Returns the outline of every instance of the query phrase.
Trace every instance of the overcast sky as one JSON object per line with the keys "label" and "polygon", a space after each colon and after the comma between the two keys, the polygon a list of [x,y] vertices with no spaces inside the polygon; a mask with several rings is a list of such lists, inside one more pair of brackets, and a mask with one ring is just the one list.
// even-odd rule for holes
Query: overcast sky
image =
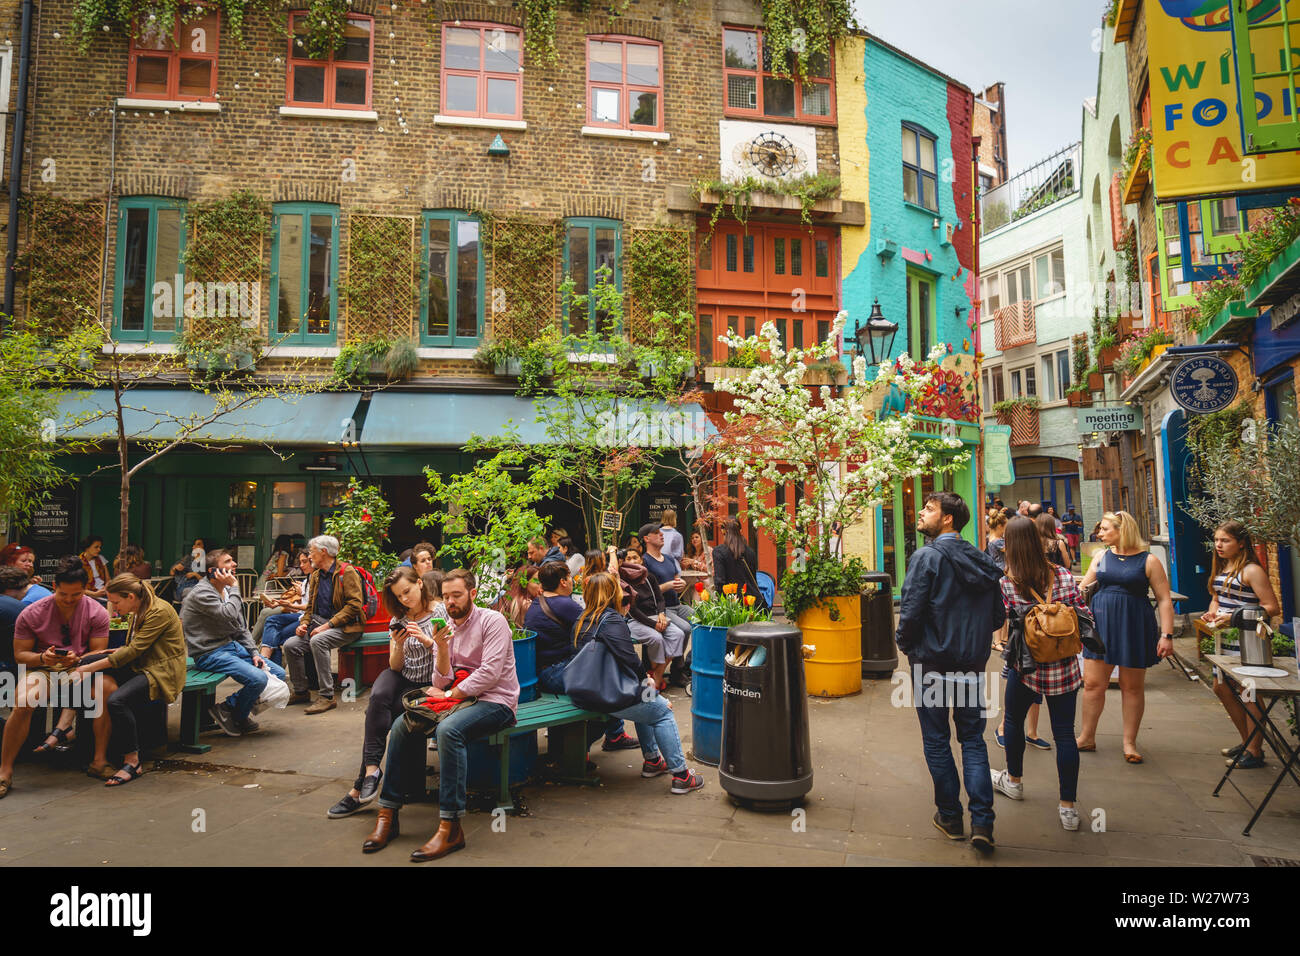
{"label": "overcast sky", "polygon": [[979,92],[999,80],[1006,84],[1009,166],[1012,175],[1081,138],[1082,100],[1096,95],[1098,56],[1093,30],[1101,26],[1102,0],[932,0],[899,4],[896,0],[853,0],[858,24],[887,42]]}

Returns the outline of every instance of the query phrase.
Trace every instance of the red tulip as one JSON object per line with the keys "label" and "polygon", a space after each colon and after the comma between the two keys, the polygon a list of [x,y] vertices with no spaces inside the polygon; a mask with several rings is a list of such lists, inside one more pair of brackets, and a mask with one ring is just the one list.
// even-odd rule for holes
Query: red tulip
{"label": "red tulip", "polygon": [[704,593],[705,587],[703,581],[697,581],[695,584],[695,589],[698,595]]}

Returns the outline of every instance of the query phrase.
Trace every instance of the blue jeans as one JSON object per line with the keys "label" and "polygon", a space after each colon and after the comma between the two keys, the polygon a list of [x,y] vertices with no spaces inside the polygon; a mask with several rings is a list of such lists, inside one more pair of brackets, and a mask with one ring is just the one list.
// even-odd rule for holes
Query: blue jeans
{"label": "blue jeans", "polygon": [[[440,765],[439,778],[439,796],[440,816],[445,819],[457,819],[466,813],[467,744],[486,737],[514,723],[514,714],[506,705],[483,701],[479,701],[448,716],[439,723],[436,732]],[[402,767],[425,749],[425,735],[408,731],[404,715],[399,715],[394,721],[388,737],[386,772],[379,800],[380,807],[397,809],[403,805],[403,786],[400,780]]]}
{"label": "blue jeans", "polygon": [[[1061,800],[1071,802],[1076,800],[1080,761],[1074,729],[1075,708],[1078,690],[1066,694],[1045,696],[1056,747],[1056,759]],[[1012,776],[1021,778],[1023,771],[1023,756],[1025,748],[1024,720],[1036,693],[1024,686],[1018,675],[1014,675],[1006,685],[1004,730],[1008,772]]]}
{"label": "blue jeans", "polygon": [[648,700],[616,712],[612,715],[619,720],[632,720],[635,724],[644,759],[651,761],[662,755],[670,770],[675,773],[686,770],[686,763],[674,714],[662,697],[656,694]]}
{"label": "blue jeans", "polygon": [[992,827],[994,822],[992,781],[986,745],[983,736],[986,719],[982,716],[983,682],[985,674],[979,674],[980,687],[975,694],[966,694],[964,700],[954,694],[959,684],[943,681],[943,702],[927,701],[920,686],[914,687],[914,701],[922,731],[924,755],[933,780],[935,802],[941,816],[961,818],[960,783],[950,744],[950,709],[962,750],[963,772],[972,825]]}
{"label": "blue jeans", "polygon": [[[562,661],[547,666],[538,675],[538,686],[542,692],[560,695],[564,694],[563,674],[568,662]],[[623,720],[612,716],[603,727],[603,733],[605,737],[611,739],[616,737],[624,731]]]}
{"label": "blue jeans", "polygon": [[266,661],[266,671],[253,665],[251,652],[245,647],[233,640],[224,646],[195,658],[195,666],[201,669],[228,675],[244,686],[226,700],[237,723],[248,718],[254,705],[265,688],[268,681],[267,675],[268,671],[281,679],[285,677],[284,669],[272,661]]}
{"label": "blue jeans", "polygon": [[292,612],[270,615],[264,623],[261,644],[272,649],[271,660],[278,665],[282,664],[282,653],[281,646],[294,632],[300,621],[300,614]]}

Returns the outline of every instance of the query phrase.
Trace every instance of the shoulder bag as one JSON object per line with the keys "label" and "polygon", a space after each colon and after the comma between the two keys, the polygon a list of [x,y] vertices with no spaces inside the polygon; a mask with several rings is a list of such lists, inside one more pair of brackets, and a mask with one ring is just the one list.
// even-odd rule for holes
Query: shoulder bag
{"label": "shoulder bag", "polygon": [[625,709],[639,702],[641,698],[642,684],[634,674],[628,673],[610,650],[598,633],[585,643],[564,669],[564,689],[575,705],[590,710],[607,714]]}

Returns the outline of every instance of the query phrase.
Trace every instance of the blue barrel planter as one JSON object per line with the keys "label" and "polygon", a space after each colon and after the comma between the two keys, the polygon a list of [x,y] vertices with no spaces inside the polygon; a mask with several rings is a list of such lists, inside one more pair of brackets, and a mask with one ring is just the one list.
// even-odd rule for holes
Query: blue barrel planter
{"label": "blue barrel planter", "polygon": [[691,704],[692,726],[692,755],[695,760],[711,766],[718,766],[720,758],[722,723],[724,659],[726,648],[727,627],[695,625],[692,630],[692,693]]}
{"label": "blue barrel planter", "polygon": [[[468,744],[466,749],[467,773],[467,790],[477,793],[496,793],[499,787],[499,766],[496,747],[480,740]],[[538,756],[538,735],[534,733],[522,733],[509,738],[510,755],[509,764],[509,785],[516,786],[524,783],[532,773]]]}
{"label": "blue barrel planter", "polygon": [[536,699],[538,695],[536,656],[536,631],[517,629],[514,631],[513,648],[516,669],[520,690],[519,703],[525,703]]}

